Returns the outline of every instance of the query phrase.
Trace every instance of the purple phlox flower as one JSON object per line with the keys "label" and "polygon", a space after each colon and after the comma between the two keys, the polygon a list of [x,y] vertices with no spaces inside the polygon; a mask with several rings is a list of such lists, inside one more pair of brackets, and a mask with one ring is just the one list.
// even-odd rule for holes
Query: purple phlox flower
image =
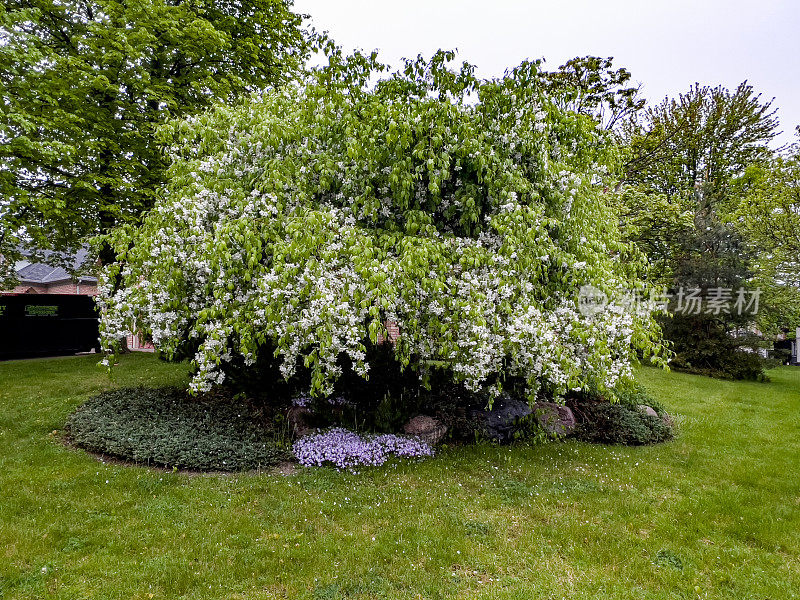
{"label": "purple phlox flower", "polygon": [[[339,396],[325,397],[324,402],[333,407],[341,407],[352,406],[352,402],[340,394]],[[292,406],[308,408],[314,404],[314,398],[307,394],[302,394],[292,399]]]}
{"label": "purple phlox flower", "polygon": [[378,466],[383,464],[392,456],[413,458],[433,456],[433,449],[429,444],[415,437],[392,434],[372,435],[363,436],[343,428],[333,428],[328,430],[306,436],[296,441],[293,446],[293,451],[300,464],[307,466],[320,466],[328,462],[340,469],[350,469],[357,466]]}
{"label": "purple phlox flower", "polygon": [[297,407],[301,407],[305,408],[310,406],[314,400],[309,395],[303,394],[298,396],[297,396],[292,399],[292,405]]}

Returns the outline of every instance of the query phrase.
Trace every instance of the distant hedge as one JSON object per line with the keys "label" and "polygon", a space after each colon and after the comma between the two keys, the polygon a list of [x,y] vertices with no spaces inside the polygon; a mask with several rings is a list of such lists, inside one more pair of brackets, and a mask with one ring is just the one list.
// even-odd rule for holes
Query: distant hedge
{"label": "distant hedge", "polygon": [[253,408],[244,403],[210,396],[194,398],[175,388],[126,388],[102,393],[90,399],[72,414],[65,426],[69,437],[77,447],[144,464],[204,471],[239,471],[271,466],[287,457],[276,445],[274,435],[270,427]]}

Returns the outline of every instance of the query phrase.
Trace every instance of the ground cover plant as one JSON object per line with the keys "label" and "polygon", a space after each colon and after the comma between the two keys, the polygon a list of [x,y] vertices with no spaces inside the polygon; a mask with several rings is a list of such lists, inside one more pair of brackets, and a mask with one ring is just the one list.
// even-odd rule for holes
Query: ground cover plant
{"label": "ground cover plant", "polygon": [[582,407],[581,421],[576,430],[575,435],[578,439],[590,442],[611,444],[638,445],[657,443],[665,441],[672,437],[672,432],[669,424],[664,422],[661,417],[648,415],[641,410],[618,403],[604,402],[600,403],[590,403]]}
{"label": "ground cover plant", "polygon": [[[661,406],[656,414],[651,407],[659,404],[640,387],[616,397],[587,392],[573,393],[565,407],[549,403],[529,405],[526,401],[503,394],[487,409],[491,397],[484,395],[457,396],[465,391],[446,387],[444,396],[432,397],[430,390],[411,401],[386,396],[377,407],[357,400],[358,394],[315,399],[305,394],[294,398],[288,408],[218,387],[214,392],[191,394],[181,387],[139,387],[116,388],[93,396],[69,416],[64,429],[67,443],[91,452],[144,465],[199,471],[243,471],[268,468],[284,461],[295,461],[304,466],[332,465],[340,469],[379,466],[394,458],[426,458],[434,455],[434,446],[443,441],[450,443],[545,441],[568,437],[599,443],[639,445],[663,442],[672,437],[671,420]],[[423,406],[433,414],[407,419]],[[404,434],[393,433],[405,419],[409,425]]]}
{"label": "ground cover plant", "polygon": [[110,381],[92,357],[0,362],[0,596],[11,599],[74,598],[264,599],[269,598],[476,598],[665,599],[796,598],[800,587],[800,484],[796,476],[800,442],[800,371],[788,367],[771,371],[769,383],[721,381],[651,369],[637,370],[637,380],[677,419],[677,436],[670,444],[635,447],[591,445],[575,441],[541,445],[443,447],[434,458],[412,464],[400,462],[354,474],[328,469],[301,469],[294,475],[198,475],[105,463],[63,444],[61,429],[69,414],[93,395],[115,387],[186,385],[187,366],[161,363],[151,356],[125,355]]}
{"label": "ground cover plant", "polygon": [[136,387],[107,391],[93,397],[69,417],[65,430],[70,442],[84,449],[146,464],[200,470],[234,471],[265,468],[276,464],[290,455],[277,444],[279,436],[270,420],[247,402],[209,394],[199,398],[189,398],[183,389],[173,387],[159,388]]}
{"label": "ground cover plant", "polygon": [[392,456],[414,458],[433,456],[433,449],[429,444],[413,437],[392,434],[372,435],[363,435],[341,428],[332,428],[325,431],[315,432],[300,438],[293,444],[293,452],[302,466],[315,466],[332,465],[341,469],[345,469],[363,466],[381,466]]}

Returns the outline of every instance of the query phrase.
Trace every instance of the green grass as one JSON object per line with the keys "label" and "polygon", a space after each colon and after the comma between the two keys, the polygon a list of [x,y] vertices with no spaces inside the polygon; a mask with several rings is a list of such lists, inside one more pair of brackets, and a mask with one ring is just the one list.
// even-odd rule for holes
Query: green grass
{"label": "green grass", "polygon": [[677,440],[660,446],[634,448],[593,446],[575,442],[537,446],[449,448],[430,461],[365,471],[359,475],[328,470],[301,470],[295,475],[190,475],[108,464],[60,444],[57,434],[69,413],[89,395],[116,385],[161,385],[185,382],[185,367],[160,364],[150,356],[125,355],[111,382],[90,357],[0,363],[0,598],[226,598],[418,598],[787,599],[800,597],[800,368],[774,370],[769,384],[722,382],[701,377],[642,370],[639,380],[677,417]]}

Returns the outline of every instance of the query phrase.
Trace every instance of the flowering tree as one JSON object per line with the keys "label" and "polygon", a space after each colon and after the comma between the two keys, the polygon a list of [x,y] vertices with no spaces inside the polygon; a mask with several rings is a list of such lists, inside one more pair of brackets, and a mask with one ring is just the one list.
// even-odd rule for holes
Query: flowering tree
{"label": "flowering tree", "polygon": [[223,381],[232,362],[256,363],[262,356],[275,357],[286,379],[303,369],[311,393],[328,395],[344,369],[369,377],[369,353],[387,333],[386,323],[396,323],[401,332],[392,349],[398,364],[422,372],[434,365],[468,388],[498,391],[506,378],[524,379],[531,394],[544,386],[556,393],[588,385],[609,389],[630,376],[636,355],[660,355],[659,334],[649,312],[611,303],[605,310],[583,315],[578,306],[578,288],[588,283],[603,291],[637,287],[640,263],[634,250],[619,241],[616,216],[603,189],[618,164],[614,146],[591,118],[559,109],[541,94],[536,63],[524,63],[499,80],[477,81],[470,65],[449,69],[454,54],[440,51],[432,59],[408,61],[402,71],[377,78],[384,69],[375,55],[344,57],[334,50],[327,67],[311,71],[299,84],[173,124],[165,132],[173,162],[164,196],[141,226],[116,232],[118,263],[107,268],[100,300],[106,349],[132,329],[146,330],[167,358],[192,357],[195,368],[192,389],[201,391]]}

